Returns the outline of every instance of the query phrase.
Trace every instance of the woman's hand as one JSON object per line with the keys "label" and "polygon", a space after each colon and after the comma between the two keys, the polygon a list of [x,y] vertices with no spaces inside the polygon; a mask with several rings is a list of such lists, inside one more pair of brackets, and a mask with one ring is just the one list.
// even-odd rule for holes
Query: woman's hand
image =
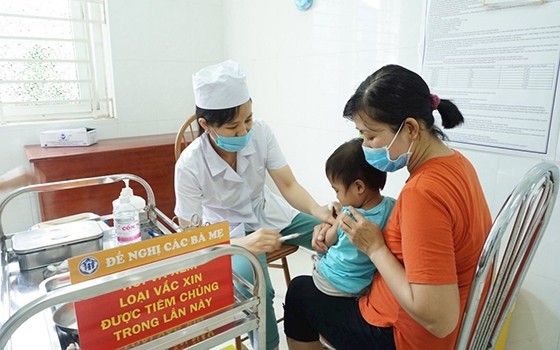
{"label": "woman's hand", "polygon": [[373,254],[380,249],[386,248],[386,245],[380,229],[378,225],[365,219],[365,217],[354,208],[349,206],[349,209],[354,218],[346,213],[341,213],[339,219],[339,226],[353,244],[359,249],[371,258]]}
{"label": "woman's hand", "polygon": [[252,233],[242,238],[232,240],[232,244],[235,244],[243,247],[247,249],[251,252],[256,255],[260,254],[274,251],[280,248],[281,244],[280,237],[282,236],[276,231],[265,229],[258,229]]}
{"label": "woman's hand", "polygon": [[406,277],[405,265],[401,264],[387,246],[380,229],[376,224],[369,222],[354,208],[350,207],[350,211],[354,218],[345,213],[340,214],[340,227],[356,247],[368,255],[397,301],[406,312],[427,330],[437,337],[442,338],[450,334],[455,328],[460,316],[460,297],[458,284],[426,284],[410,283]]}

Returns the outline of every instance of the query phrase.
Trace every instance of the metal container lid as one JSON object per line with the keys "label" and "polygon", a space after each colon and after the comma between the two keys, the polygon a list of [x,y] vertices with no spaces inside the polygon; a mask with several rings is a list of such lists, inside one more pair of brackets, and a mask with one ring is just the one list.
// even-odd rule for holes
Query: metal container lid
{"label": "metal container lid", "polygon": [[13,251],[17,254],[26,254],[57,247],[64,246],[86,241],[94,240],[103,236],[103,230],[97,221],[80,221],[43,228],[15,233],[12,237],[12,245]]}

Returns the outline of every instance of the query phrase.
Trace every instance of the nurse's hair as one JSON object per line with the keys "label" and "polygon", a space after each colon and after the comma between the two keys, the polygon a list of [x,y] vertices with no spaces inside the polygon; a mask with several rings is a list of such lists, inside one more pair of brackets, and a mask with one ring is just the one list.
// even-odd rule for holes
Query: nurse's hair
{"label": "nurse's hair", "polygon": [[[199,118],[205,119],[207,124],[214,127],[218,128],[225,124],[226,124],[235,119],[240,108],[240,106],[224,109],[215,110],[204,109],[197,106],[195,112],[197,123]],[[206,131],[199,125],[199,136],[203,134]]]}
{"label": "nurse's hair", "polygon": [[351,120],[358,115],[366,115],[373,120],[388,124],[396,132],[407,117],[412,117],[425,126],[433,135],[446,140],[446,136],[441,129],[434,125],[434,118],[432,111],[437,109],[442,119],[442,124],[445,129],[453,128],[463,123],[464,119],[456,105],[449,100],[440,98],[436,95],[432,95],[426,83],[418,74],[398,65],[387,65],[378,70],[364,80],[347,102],[343,112],[344,117]]}
{"label": "nurse's hair", "polygon": [[355,138],[342,144],[332,154],[326,161],[325,169],[327,178],[332,182],[335,181],[339,182],[347,189],[357,180],[362,180],[365,184],[367,188],[374,189],[383,189],[386,182],[386,173],[380,171],[367,163],[362,147],[363,140],[359,138]]}
{"label": "nurse's hair", "polygon": [[[214,110],[210,109],[204,109],[197,106],[196,105],[195,114],[199,129],[199,136],[201,136],[205,131],[198,122],[198,119],[201,118],[205,119],[207,124],[216,128],[218,128],[225,124],[229,123],[235,119],[239,111],[241,105],[234,107]],[[251,97],[248,101],[252,101]]]}

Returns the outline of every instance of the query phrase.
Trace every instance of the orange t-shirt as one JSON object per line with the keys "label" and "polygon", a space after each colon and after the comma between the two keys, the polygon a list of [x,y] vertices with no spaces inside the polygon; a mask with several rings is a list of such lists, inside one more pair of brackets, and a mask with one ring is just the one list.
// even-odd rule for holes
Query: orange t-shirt
{"label": "orange t-shirt", "polygon": [[[475,170],[470,162],[456,150],[453,155],[430,159],[413,172],[402,190],[383,233],[387,246],[405,267],[408,282],[416,284],[458,284],[460,293],[461,316],[463,314],[470,286],[481,250],[492,224],[489,209]],[[458,336],[459,324],[451,334],[444,338],[437,338],[418,323],[399,305],[380,274],[376,273],[370,293],[360,299],[359,304],[362,315],[367,322],[373,325],[383,327],[393,327],[396,349],[453,349]]]}

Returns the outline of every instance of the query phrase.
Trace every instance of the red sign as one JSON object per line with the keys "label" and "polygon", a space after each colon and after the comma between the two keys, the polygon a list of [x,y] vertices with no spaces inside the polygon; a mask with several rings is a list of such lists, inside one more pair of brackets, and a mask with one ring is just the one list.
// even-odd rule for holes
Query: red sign
{"label": "red sign", "polygon": [[[229,255],[190,269],[180,269],[175,273],[94,298],[75,303],[81,348],[86,350],[91,349],[124,349],[139,344],[201,320],[205,315],[229,306],[233,304],[233,287],[231,261]],[[131,268],[217,244],[229,243],[228,223],[220,223],[174,234],[77,257],[69,260],[70,272],[72,283],[86,280]]]}

